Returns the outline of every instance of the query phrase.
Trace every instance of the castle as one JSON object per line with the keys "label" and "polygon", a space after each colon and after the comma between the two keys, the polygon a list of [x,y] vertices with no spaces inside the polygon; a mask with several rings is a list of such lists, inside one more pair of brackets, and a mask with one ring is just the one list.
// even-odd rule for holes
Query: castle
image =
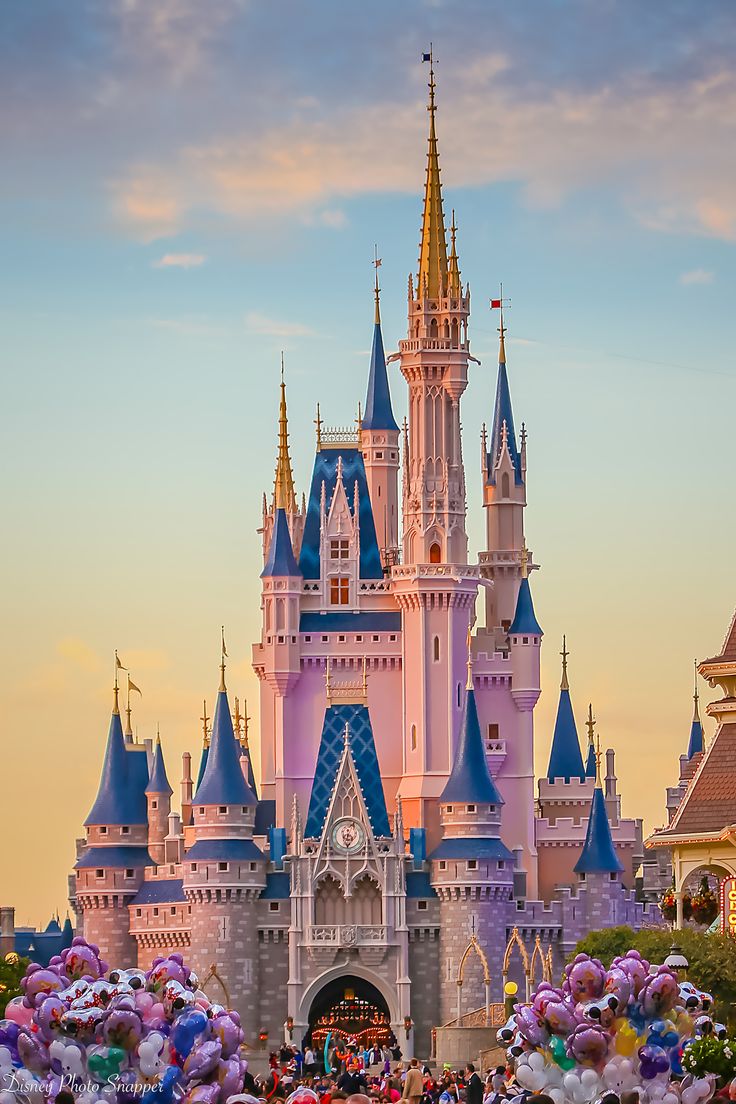
{"label": "castle", "polygon": [[[69,890],[79,929],[115,964],[148,966],[155,955],[183,951],[211,994],[237,1007],[250,1045],[344,1030],[364,1041],[394,1034],[405,1053],[428,1054],[433,1027],[488,1019],[491,1005],[502,1002],[504,982],[556,975],[575,942],[592,927],[658,923],[658,910],[635,899],[634,880],[643,857],[641,821],[623,818],[612,751],[597,753],[591,710],[584,757],[571,704],[565,645],[559,702],[547,775],[534,786],[534,709],[540,694],[541,628],[533,610],[532,575],[538,567],[526,545],[527,439],[515,429],[501,315],[499,367],[489,432],[483,429],[481,475],[487,548],[471,563],[466,530],[466,482],[460,412],[470,364],[470,289],[461,279],[454,218],[447,239],[440,182],[434,78],[430,61],[428,151],[418,271],[409,279],[407,336],[388,360],[384,352],[378,284],[365,409],[355,431],[329,430],[318,415],[316,451],[308,496],[297,498],[289,453],[285,383],[281,383],[275,487],[263,504],[262,633],[252,652],[260,687],[260,780],[254,780],[245,718],[229,704],[224,653],[216,704],[195,774],[190,755],[184,756],[180,812],[174,812],[162,745],[134,740],[128,707],[123,725],[117,684],[98,794],[88,815]],[[393,415],[387,368],[395,360],[408,387],[408,419],[401,430]],[[480,598],[484,624],[475,623]]]}

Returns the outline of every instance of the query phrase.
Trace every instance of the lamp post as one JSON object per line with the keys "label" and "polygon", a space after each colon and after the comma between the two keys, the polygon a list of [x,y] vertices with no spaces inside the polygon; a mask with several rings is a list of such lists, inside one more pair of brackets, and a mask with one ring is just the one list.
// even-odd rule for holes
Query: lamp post
{"label": "lamp post", "polygon": [[676,974],[679,981],[683,981],[687,979],[687,974],[689,966],[689,962],[678,945],[673,943],[670,949],[670,953],[665,959],[663,964],[673,970]]}
{"label": "lamp post", "polygon": [[518,992],[518,986],[516,982],[512,981],[507,981],[504,986],[504,1012],[507,1019],[512,1015],[516,997]]}

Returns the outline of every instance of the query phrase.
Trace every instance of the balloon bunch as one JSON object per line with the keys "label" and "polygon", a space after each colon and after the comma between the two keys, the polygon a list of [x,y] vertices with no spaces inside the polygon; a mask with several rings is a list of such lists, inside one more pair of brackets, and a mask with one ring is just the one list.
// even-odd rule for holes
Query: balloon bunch
{"label": "balloon bunch", "polygon": [[542,981],[529,1003],[515,1004],[513,1014],[498,1034],[498,1041],[507,1047],[520,1086],[531,1091],[547,1093],[558,1104],[590,1104],[608,1094],[636,1090],[643,1104],[704,1104],[716,1090],[716,1071],[693,1077],[683,1069],[683,1051],[702,1037],[723,1037],[726,1029],[712,1020],[713,998],[690,983],[679,983],[676,974],[666,966],[650,965],[636,950],[614,959],[609,969],[587,954],[580,954],[566,967],[560,988]]}
{"label": "balloon bunch", "polygon": [[134,1100],[143,1104],[222,1104],[241,1092],[247,1064],[239,1057],[243,1034],[238,1014],[210,1001],[179,953],[155,959],[149,971],[115,969],[109,972],[96,947],[77,936],[70,947],[44,967],[32,962],[22,981],[23,996],[10,1001],[0,1025],[0,1104],[15,1104],[18,1099],[54,1101],[61,1088],[72,1089],[79,1104],[120,1104]]}

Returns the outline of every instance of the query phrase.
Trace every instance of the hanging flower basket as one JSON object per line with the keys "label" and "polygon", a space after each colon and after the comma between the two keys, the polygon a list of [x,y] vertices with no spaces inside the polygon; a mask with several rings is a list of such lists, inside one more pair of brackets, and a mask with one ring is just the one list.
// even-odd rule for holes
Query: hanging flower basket
{"label": "hanging flower basket", "polygon": [[707,878],[703,877],[698,892],[692,899],[692,916],[697,923],[708,926],[712,924],[718,914],[719,908],[717,898],[709,886]]}
{"label": "hanging flower basket", "polygon": [[[674,888],[670,887],[661,897],[659,905],[663,917],[669,924],[674,924],[677,918],[677,901]],[[689,920],[693,915],[693,904],[689,894],[685,894],[683,901],[683,916],[684,920]]]}

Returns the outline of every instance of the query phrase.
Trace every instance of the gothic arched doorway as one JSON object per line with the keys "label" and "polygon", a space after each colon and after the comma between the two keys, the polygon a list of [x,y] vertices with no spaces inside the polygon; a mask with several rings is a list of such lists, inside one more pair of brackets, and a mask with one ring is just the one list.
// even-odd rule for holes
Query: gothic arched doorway
{"label": "gothic arched doorway", "polygon": [[376,1042],[379,1046],[393,1041],[389,1010],[385,999],[379,990],[367,980],[354,975],[347,974],[330,980],[315,996],[309,1013],[309,1034],[313,1047],[320,1053],[323,1049],[329,1033],[333,1042],[341,1046],[354,1041],[360,1049],[368,1048]]}

